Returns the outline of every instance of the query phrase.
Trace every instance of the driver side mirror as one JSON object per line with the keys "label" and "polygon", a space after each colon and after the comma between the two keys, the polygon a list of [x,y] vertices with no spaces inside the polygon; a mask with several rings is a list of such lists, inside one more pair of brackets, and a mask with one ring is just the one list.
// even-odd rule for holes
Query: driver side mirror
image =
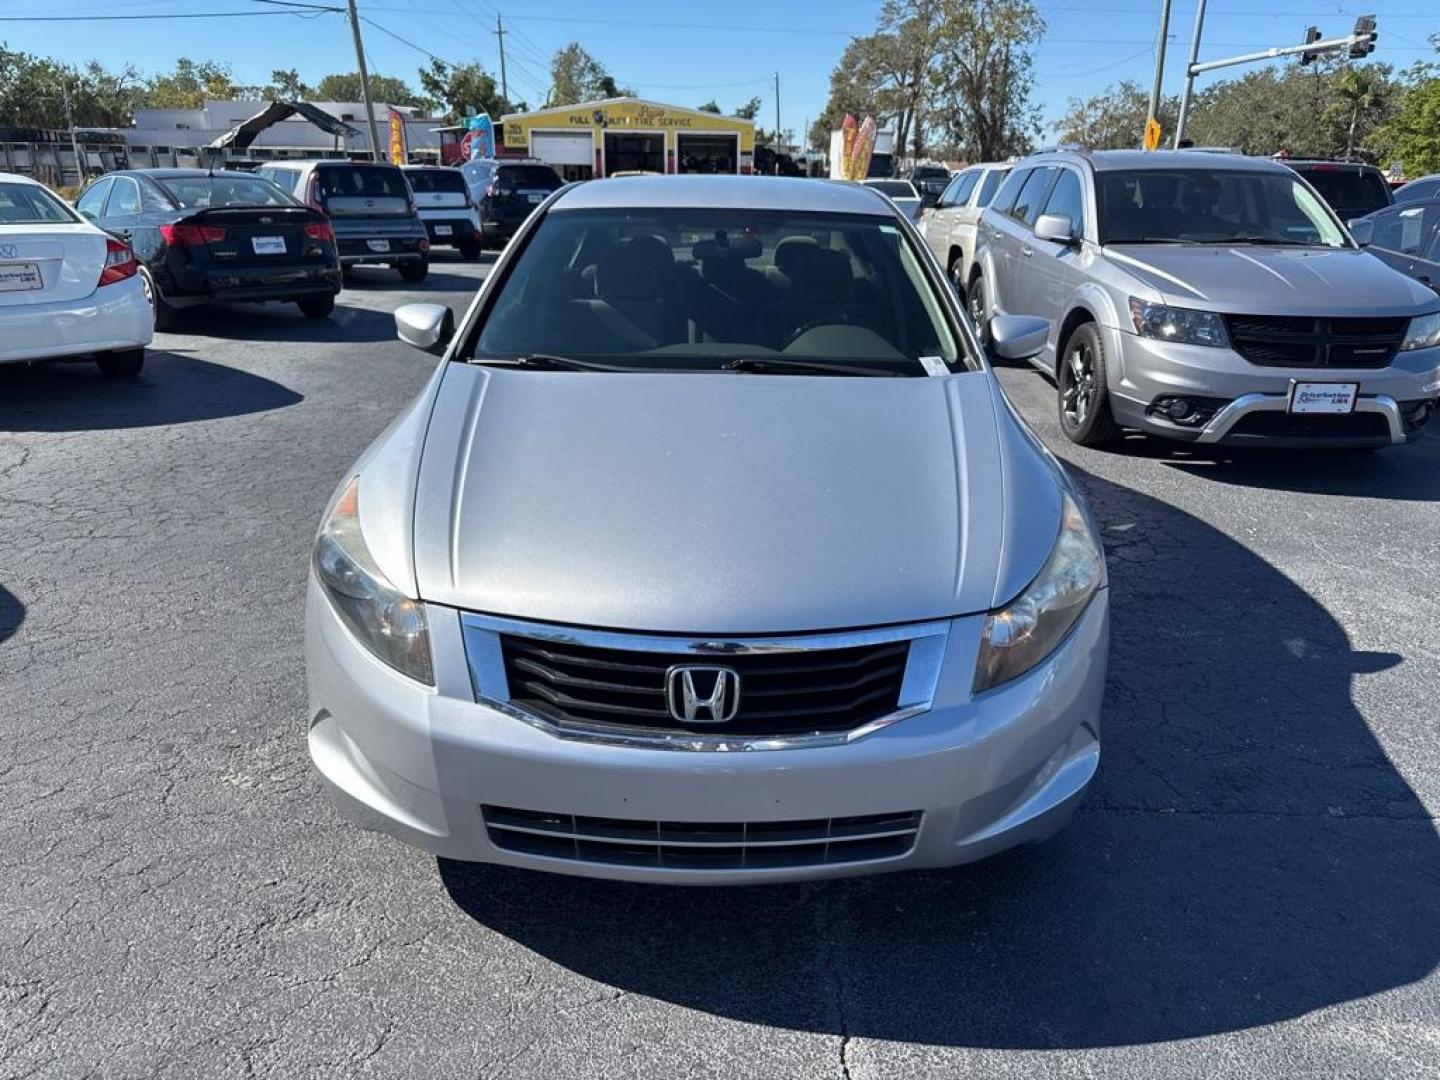
{"label": "driver side mirror", "polygon": [[429,303],[413,303],[401,306],[395,312],[397,335],[400,340],[416,348],[434,355],[443,355],[455,333],[454,316],[448,306]]}
{"label": "driver side mirror", "polygon": [[1066,214],[1043,214],[1036,220],[1035,233],[1037,239],[1069,246],[1078,244],[1079,240],[1074,234],[1074,227],[1071,217]]}
{"label": "driver side mirror", "polygon": [[1008,315],[1000,315],[990,318],[989,333],[992,348],[997,355],[1003,359],[1015,361],[1029,360],[1040,353],[1046,345],[1051,325],[1048,320],[1032,316]]}

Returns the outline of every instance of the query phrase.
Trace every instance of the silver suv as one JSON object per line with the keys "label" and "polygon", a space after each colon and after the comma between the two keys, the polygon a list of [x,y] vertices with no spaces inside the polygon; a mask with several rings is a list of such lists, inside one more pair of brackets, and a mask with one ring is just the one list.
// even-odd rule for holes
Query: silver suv
{"label": "silver suv", "polygon": [[1269,160],[1188,152],[1111,152],[1041,154],[1019,162],[981,220],[980,249],[965,288],[977,326],[1002,313],[1040,316],[1053,322],[1048,344],[1032,362],[1057,379],[1060,423],[1068,438],[1085,446],[1106,443],[1126,427],[1173,439],[1202,443],[1372,447],[1412,441],[1432,414],[1440,388],[1440,298],[1359,248],[1314,190],[1291,170]]}
{"label": "silver suv", "polygon": [[921,230],[931,251],[946,270],[953,284],[961,292],[973,269],[973,260],[977,250],[977,226],[983,211],[990,203],[1012,167],[1012,163],[983,163],[969,167],[958,173],[941,194],[934,208],[922,216]]}

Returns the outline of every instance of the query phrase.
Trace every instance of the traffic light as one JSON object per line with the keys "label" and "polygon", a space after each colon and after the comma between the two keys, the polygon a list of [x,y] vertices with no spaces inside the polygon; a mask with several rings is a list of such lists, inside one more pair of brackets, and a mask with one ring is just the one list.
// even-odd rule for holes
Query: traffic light
{"label": "traffic light", "polygon": [[[1322,36],[1317,26],[1309,26],[1306,31],[1304,40],[1304,44],[1308,45],[1319,40]],[[1318,52],[1305,51],[1300,54],[1299,65],[1308,65],[1315,61],[1319,56]]]}
{"label": "traffic light", "polygon": [[1357,18],[1352,35],[1352,42],[1348,54],[1350,59],[1357,59],[1362,58],[1374,51],[1378,34],[1376,29],[1377,23],[1374,15],[1364,15]]}

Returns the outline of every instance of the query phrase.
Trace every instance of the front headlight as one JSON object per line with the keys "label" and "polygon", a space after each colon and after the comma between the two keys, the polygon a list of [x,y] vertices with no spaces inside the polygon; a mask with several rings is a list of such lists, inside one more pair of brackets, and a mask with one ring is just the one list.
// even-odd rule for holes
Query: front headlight
{"label": "front headlight", "polygon": [[358,477],[349,481],[320,530],[314,546],[313,563],[319,581],[346,626],[375,656],[406,676],[428,685],[435,684],[424,607],[395,589],[377,567],[364,542],[358,514]]}
{"label": "front headlight", "polygon": [[1131,296],[1129,306],[1135,332],[1141,336],[1180,343],[1219,347],[1224,347],[1228,341],[1222,318],[1214,313],[1152,303]]}
{"label": "front headlight", "polygon": [[1440,311],[1415,317],[1410,320],[1406,335],[1400,347],[1400,351],[1405,351],[1440,346]]}
{"label": "front headlight", "polygon": [[985,619],[973,690],[976,694],[1019,677],[1049,656],[1064,638],[1085,609],[1093,594],[1105,584],[1105,566],[1102,551],[1083,512],[1067,493],[1063,497],[1061,529],[1046,563],[1028,587],[1004,608],[989,613]]}

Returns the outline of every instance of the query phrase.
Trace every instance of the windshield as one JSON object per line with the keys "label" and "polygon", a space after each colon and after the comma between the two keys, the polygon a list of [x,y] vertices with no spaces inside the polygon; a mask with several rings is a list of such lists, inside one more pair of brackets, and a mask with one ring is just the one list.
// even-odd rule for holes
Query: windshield
{"label": "windshield", "polygon": [[879,181],[867,181],[865,186],[875,188],[890,198],[916,198],[916,192],[910,182],[897,180],[881,180]]}
{"label": "windshield", "polygon": [[1292,173],[1179,168],[1105,171],[1097,175],[1100,243],[1267,243],[1287,245],[1346,247],[1345,233],[1328,209]]}
{"label": "windshield", "polygon": [[1383,178],[1376,172],[1340,167],[1319,167],[1296,169],[1332,208],[1348,217],[1362,215],[1390,205],[1391,200]]}
{"label": "windshield", "polygon": [[56,198],[43,188],[36,185],[0,182],[0,225],[20,225],[62,223],[75,223],[78,218]]}
{"label": "windshield", "polygon": [[644,370],[714,370],[736,360],[768,358],[885,369],[884,374],[919,375],[957,363],[960,353],[936,292],[910,242],[884,217],[734,209],[612,209],[552,212],[545,217],[502,285],[472,347],[475,359],[502,361],[543,354]]}
{"label": "windshield", "polygon": [[271,182],[255,176],[215,176],[165,178],[160,185],[178,206],[186,209],[255,206],[291,206],[299,204]]}
{"label": "windshield", "polygon": [[445,169],[406,170],[406,175],[415,193],[465,193],[467,189],[464,177],[458,170]]}

